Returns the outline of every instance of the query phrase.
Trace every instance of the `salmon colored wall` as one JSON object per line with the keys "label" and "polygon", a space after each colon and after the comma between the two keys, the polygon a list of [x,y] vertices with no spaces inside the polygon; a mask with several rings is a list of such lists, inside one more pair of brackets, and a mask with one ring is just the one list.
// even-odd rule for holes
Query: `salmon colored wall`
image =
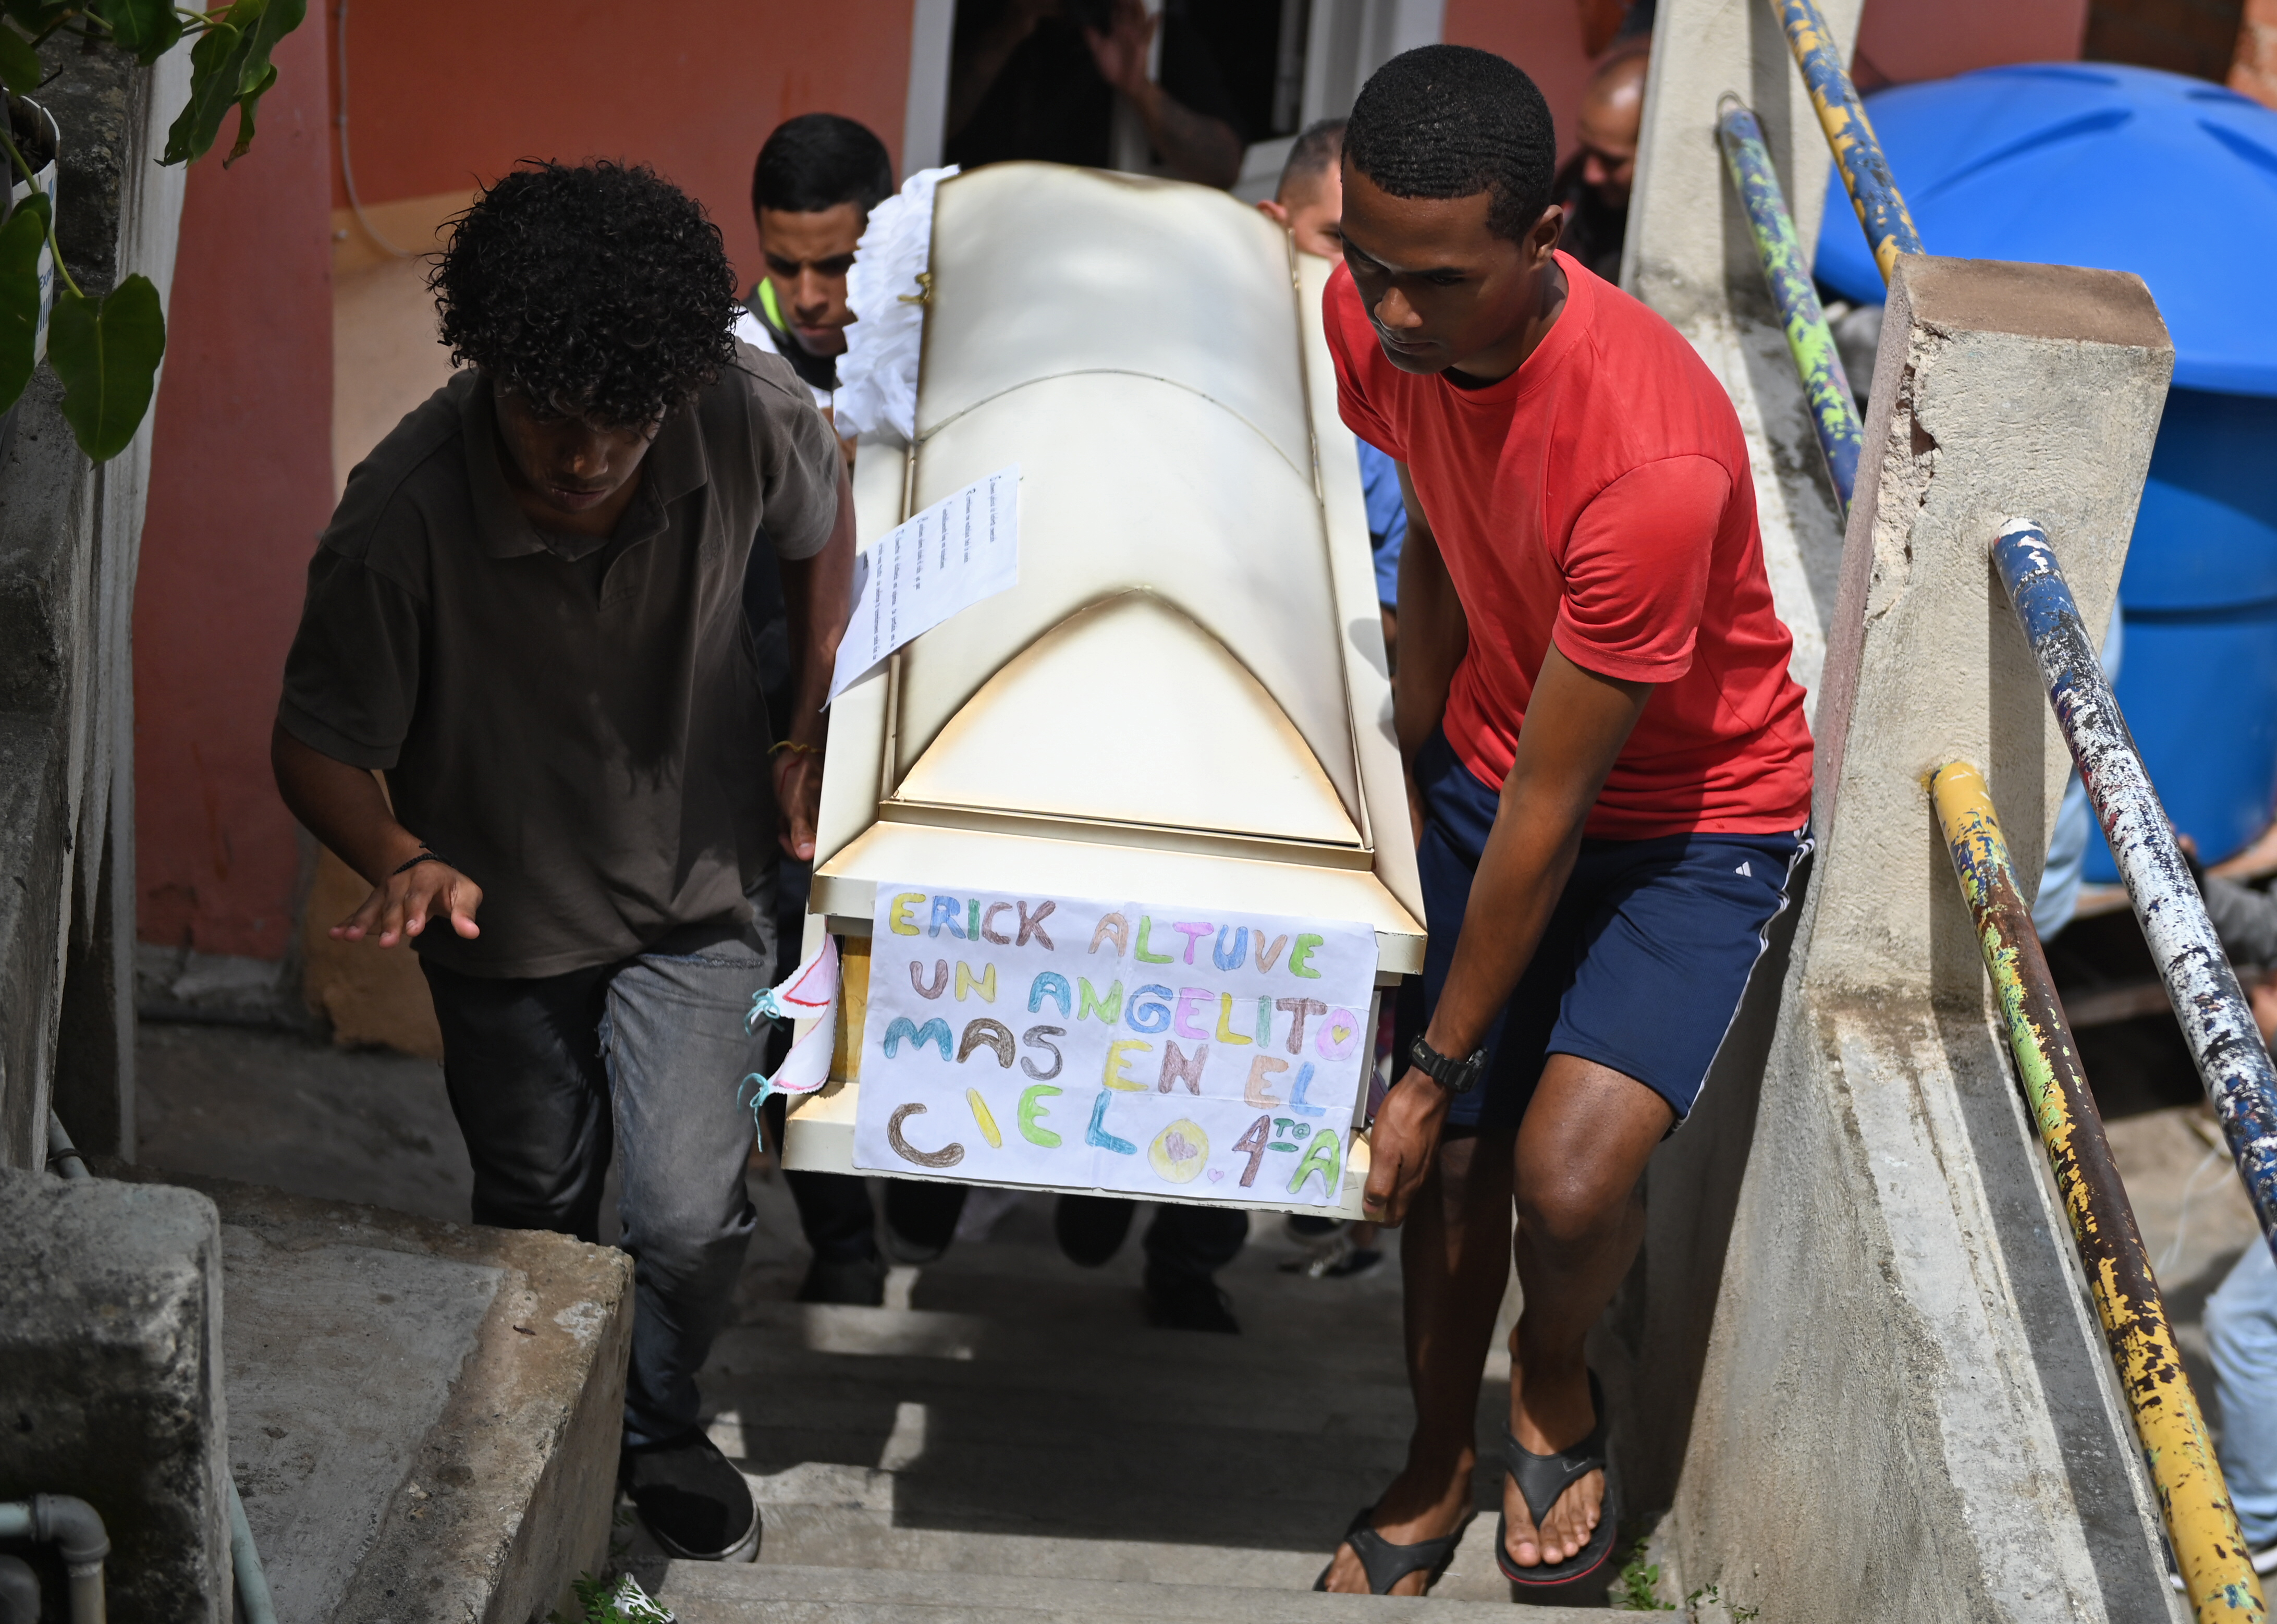
{"label": "salmon colored wall", "polygon": [[[1939,78],[1999,63],[2078,59],[2087,17],[2087,0],[2005,0],[1989,6],[1981,0],[1867,0],[1859,34],[1857,76],[1862,87]],[[1563,148],[1570,152],[1575,140],[1574,121],[1592,64],[1582,53],[1580,8],[1575,0],[1446,0],[1443,38],[1494,51],[1523,67],[1539,84],[1557,120]]]}
{"label": "salmon colored wall", "polygon": [[2087,19],[2088,0],[2003,0],[1993,5],[1980,0],[1866,0],[1853,72],[1862,88],[1941,78],[1985,66],[2020,62],[2078,59]]}
{"label": "salmon colored wall", "polygon": [[300,612],[305,562],[331,509],[331,337],[326,16],[316,6],[275,54],[279,81],[262,104],[258,137],[248,155],[225,172],[219,162],[233,130],[189,173],[169,316],[169,351],[156,402],[150,483],[134,614],[139,932],[145,941],[275,960],[290,941],[300,855],[294,824],[275,794],[266,758],[282,663]]}
{"label": "salmon colored wall", "polygon": [[[575,161],[598,156],[645,162],[697,197],[719,225],[744,284],[757,276],[757,239],[748,204],[751,168],[762,140],[784,118],[817,111],[838,112],[869,126],[900,161],[913,0],[682,0],[672,5],[629,6],[601,0],[366,0],[351,7],[347,29],[350,153],[360,201],[369,203],[469,190],[527,156]],[[347,202],[336,175],[334,206]]]}
{"label": "salmon colored wall", "polygon": [[1580,9],[1575,0],[1446,0],[1442,31],[1443,41],[1493,51],[1524,69],[1540,88],[1554,116],[1563,152],[1571,152],[1576,141],[1575,119],[1593,63],[1584,53]]}

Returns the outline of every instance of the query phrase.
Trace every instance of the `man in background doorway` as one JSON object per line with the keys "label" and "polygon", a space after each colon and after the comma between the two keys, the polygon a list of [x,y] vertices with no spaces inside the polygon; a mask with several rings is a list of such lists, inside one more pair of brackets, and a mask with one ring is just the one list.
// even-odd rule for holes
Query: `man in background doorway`
{"label": "man in background doorway", "polygon": [[837,384],[837,358],[847,350],[846,327],[854,320],[848,304],[847,278],[871,210],[895,189],[891,159],[880,140],[863,125],[833,113],[812,113],[787,120],[770,135],[756,160],[751,196],[765,271],[747,297],[745,312],[735,324],[735,335],[757,348],[783,356],[826,413]]}
{"label": "man in background doorway", "polygon": [[[1030,159],[1097,167],[1111,164],[1113,111],[1117,94],[1130,103],[1165,168],[1180,179],[1212,187],[1230,187],[1240,171],[1245,138],[1222,65],[1192,15],[1198,0],[1168,0],[1161,14],[1150,17],[1141,0],[962,0],[957,8],[947,125],[947,157],[968,169],[1000,160]],[[1163,31],[1160,79],[1151,76],[1147,61],[1156,27]]]}
{"label": "man in background doorway", "polygon": [[1558,247],[1603,279],[1618,284],[1641,128],[1641,111],[1649,63],[1649,36],[1624,41],[1595,70],[1586,89],[1578,121],[1580,150],[1562,166],[1553,183],[1553,199],[1565,209],[1565,221]]}

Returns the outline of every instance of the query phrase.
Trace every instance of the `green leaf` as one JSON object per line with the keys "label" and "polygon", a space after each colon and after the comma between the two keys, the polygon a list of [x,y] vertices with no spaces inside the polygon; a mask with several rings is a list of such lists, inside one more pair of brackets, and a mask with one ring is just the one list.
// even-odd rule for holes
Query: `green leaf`
{"label": "green leaf", "polygon": [[242,33],[224,21],[206,30],[193,47],[191,88],[187,103],[171,127],[162,163],[169,164],[194,161],[210,149],[229,109],[236,102]]}
{"label": "green leaf", "polygon": [[28,94],[38,87],[43,75],[42,65],[27,40],[12,28],[0,25],[0,80],[10,93],[21,95]]}
{"label": "green leaf", "polygon": [[243,154],[251,141],[258,101],[276,81],[277,71],[269,57],[276,44],[304,20],[307,0],[234,0],[225,14],[202,34],[193,50],[189,102],[171,128],[163,163],[191,162],[210,149],[230,107],[240,109],[240,131],[230,161]]}
{"label": "green leaf", "polygon": [[130,275],[101,301],[88,301],[58,284],[50,325],[48,360],[65,388],[62,411],[81,448],[94,462],[106,461],[127,447],[148,409],[165,341],[163,309],[155,286],[145,276]]}
{"label": "green leaf", "polygon": [[0,412],[13,405],[21,395],[34,369],[40,305],[38,262],[45,240],[50,205],[45,194],[34,193],[0,226]]}
{"label": "green leaf", "polygon": [[0,12],[17,23],[27,35],[38,37],[75,9],[78,0],[0,0]]}
{"label": "green leaf", "polygon": [[257,88],[247,90],[240,95],[238,134],[230,154],[225,161],[225,167],[244,155],[250,146],[255,135],[256,109],[259,100],[276,83],[278,71],[270,64]]}
{"label": "green leaf", "polygon": [[182,36],[186,27],[170,0],[88,0],[87,11],[110,27],[115,42],[145,66],[152,65]]}

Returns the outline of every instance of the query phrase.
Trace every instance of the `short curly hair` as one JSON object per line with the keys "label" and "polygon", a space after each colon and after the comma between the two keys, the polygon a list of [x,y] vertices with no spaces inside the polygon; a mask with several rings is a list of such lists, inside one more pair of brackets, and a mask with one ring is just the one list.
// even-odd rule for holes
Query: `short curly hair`
{"label": "short curly hair", "polygon": [[683,404],[734,364],[735,277],[719,231],[695,200],[644,166],[601,162],[579,166],[527,161],[494,182],[453,222],[450,240],[427,278],[440,314],[441,335],[455,362],[477,366],[502,387],[547,410],[568,413],[612,428],[646,428]]}
{"label": "short curly hair", "polygon": [[1400,198],[1444,199],[1489,194],[1488,228],[1496,236],[1521,242],[1550,205],[1557,150],[1554,122],[1538,87],[1521,69],[1496,55],[1474,48],[1437,43],[1414,49],[1391,58],[1369,79],[1355,101],[1344,135],[1344,153],[1353,167],[1387,193]]}

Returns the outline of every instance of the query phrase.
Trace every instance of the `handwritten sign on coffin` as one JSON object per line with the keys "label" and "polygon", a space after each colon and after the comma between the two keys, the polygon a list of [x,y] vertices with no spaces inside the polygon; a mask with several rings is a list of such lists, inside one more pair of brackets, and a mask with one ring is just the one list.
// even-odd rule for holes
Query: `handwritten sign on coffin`
{"label": "handwritten sign on coffin", "polygon": [[878,1171],[1294,1207],[1336,1201],[1358,1091],[1374,1058],[1367,1018],[1377,965],[1375,932],[1360,923],[1232,913],[1214,908],[1030,895],[940,893],[918,884],[879,885],[854,1140],[856,1165]]}

